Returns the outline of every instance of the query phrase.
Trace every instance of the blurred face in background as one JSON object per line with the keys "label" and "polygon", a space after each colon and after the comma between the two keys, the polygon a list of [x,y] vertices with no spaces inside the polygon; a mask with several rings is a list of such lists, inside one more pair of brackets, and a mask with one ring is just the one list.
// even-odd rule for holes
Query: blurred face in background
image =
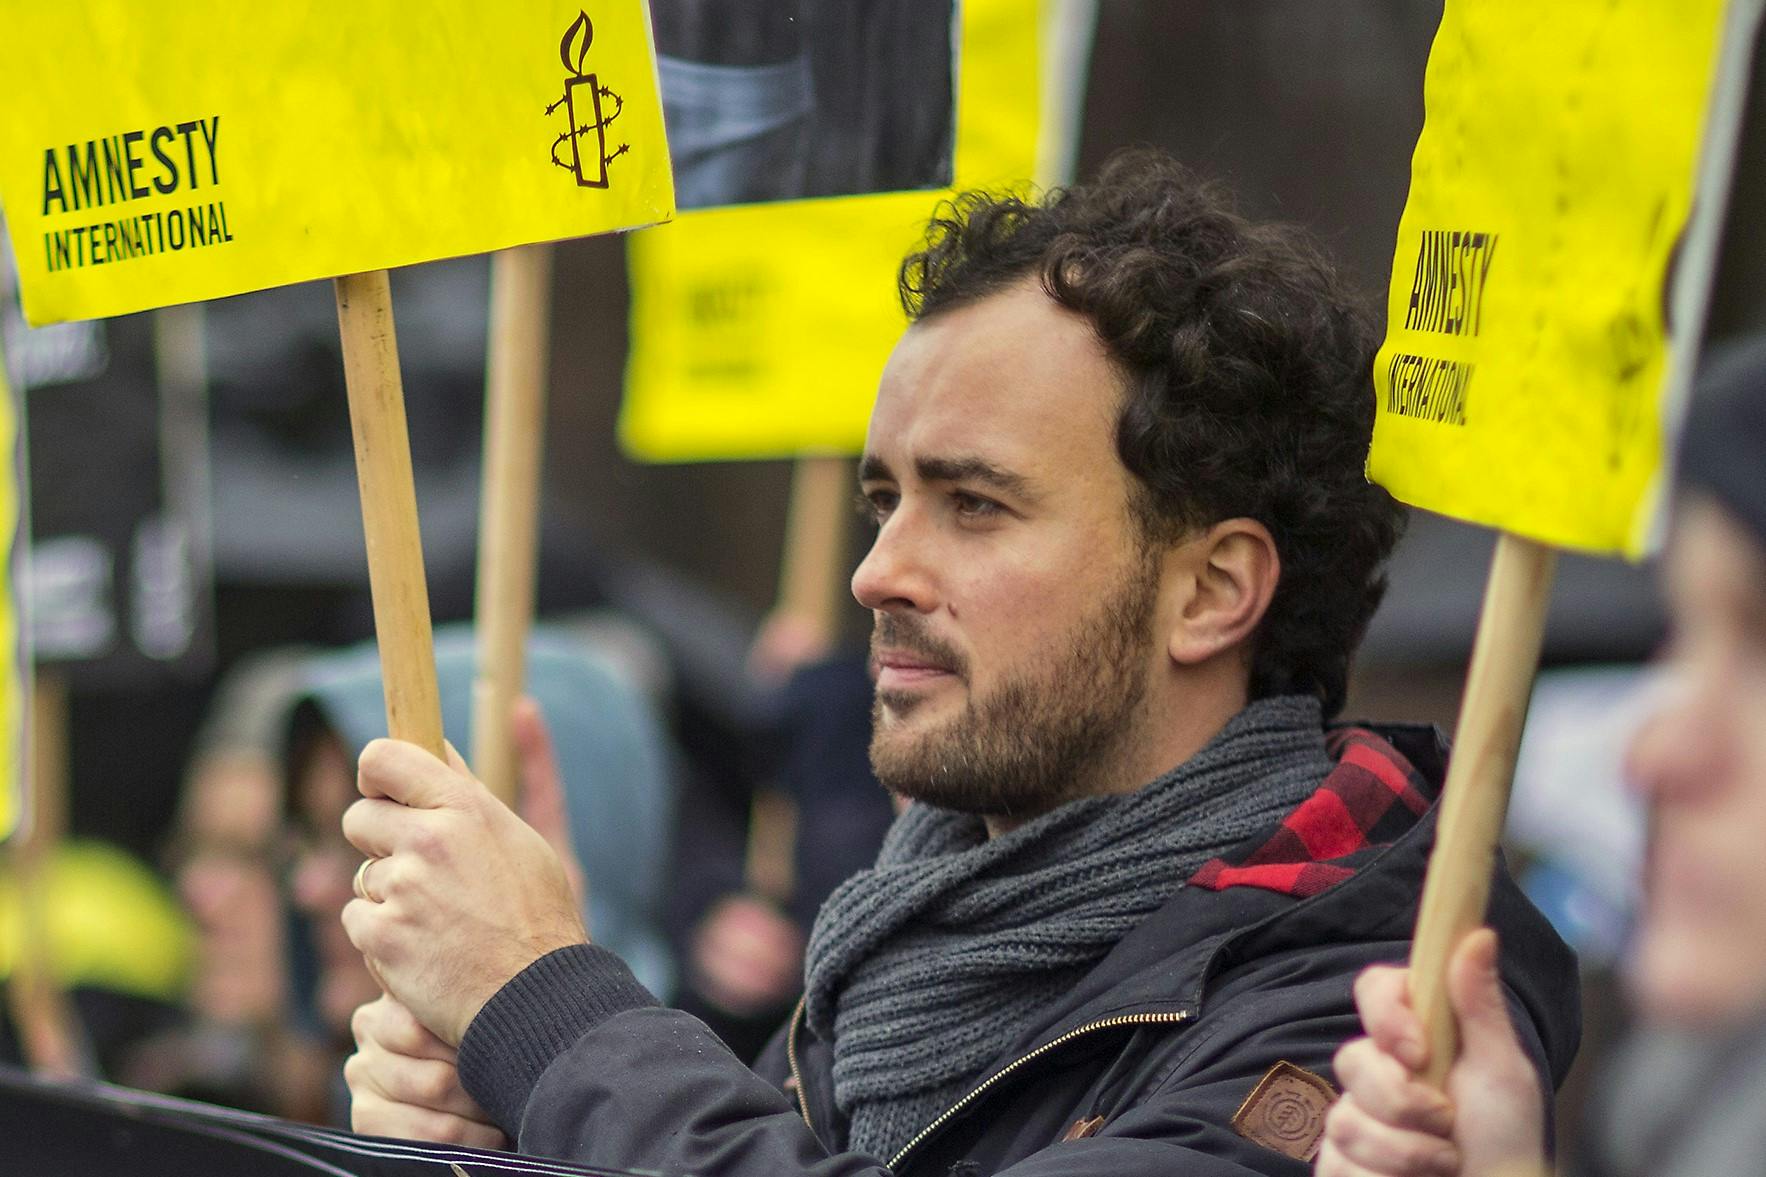
{"label": "blurred face in background", "polygon": [[193,1007],[204,1019],[229,1024],[252,1024],[280,1020],[285,1010],[283,915],[278,866],[283,831],[281,781],[275,766],[263,756],[225,751],[206,758],[192,778],[182,814],[173,874],[179,893],[198,927],[197,961],[191,995]]}
{"label": "blurred face in background", "polygon": [[1692,497],[1682,508],[1664,569],[1674,636],[1666,660],[1679,693],[1639,734],[1631,750],[1631,775],[1650,809],[1651,825],[1645,880],[1645,904],[1633,980],[1643,1013],[1652,1020],[1711,1028],[1766,1011],[1766,551],[1755,536],[1713,500]]}
{"label": "blurred face in background", "polygon": [[293,904],[307,917],[317,962],[316,1007],[325,1028],[346,1039],[353,1010],[380,995],[361,955],[349,941],[341,923],[341,912],[352,897],[353,875],[363,858],[342,836],[341,823],[344,812],[356,798],[355,766],[340,741],[327,732],[316,736],[296,764],[293,799],[302,837],[292,871]]}

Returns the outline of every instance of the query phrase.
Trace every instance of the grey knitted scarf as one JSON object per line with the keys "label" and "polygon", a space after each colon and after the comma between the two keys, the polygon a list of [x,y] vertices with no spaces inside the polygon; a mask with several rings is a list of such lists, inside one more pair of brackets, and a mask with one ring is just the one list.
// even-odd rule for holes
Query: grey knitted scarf
{"label": "grey knitted scarf", "polygon": [[1136,924],[1167,901],[1200,865],[1282,820],[1334,767],[1325,748],[1319,704],[1311,697],[1289,696],[1253,702],[1192,758],[1134,794],[1079,799],[990,841],[980,819],[915,804],[890,828],[875,867],[857,874],[835,891],[818,915],[809,940],[806,960],[807,1019],[817,1035],[834,1043],[835,1101],[850,1122],[847,1147],[886,1160],[969,1089],[1048,1004],[1078,981]]}

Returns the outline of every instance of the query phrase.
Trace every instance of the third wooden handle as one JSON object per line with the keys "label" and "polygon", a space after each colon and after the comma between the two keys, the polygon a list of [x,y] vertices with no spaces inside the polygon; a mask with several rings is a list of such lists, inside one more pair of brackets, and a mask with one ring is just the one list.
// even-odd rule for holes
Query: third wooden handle
{"label": "third wooden handle", "polygon": [[1435,846],[1429,864],[1411,956],[1411,996],[1427,1034],[1430,1064],[1425,1076],[1435,1086],[1442,1087],[1457,1050],[1457,1030],[1446,992],[1446,968],[1454,948],[1483,921],[1533,676],[1538,666],[1555,560],[1554,549],[1505,533],[1497,539],[1441,805]]}

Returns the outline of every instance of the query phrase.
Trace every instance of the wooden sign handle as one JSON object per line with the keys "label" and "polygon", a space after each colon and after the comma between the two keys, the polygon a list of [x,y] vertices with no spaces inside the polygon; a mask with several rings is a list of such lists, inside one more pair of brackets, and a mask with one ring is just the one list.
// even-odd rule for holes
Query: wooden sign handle
{"label": "wooden sign handle", "polygon": [[[818,645],[831,646],[837,636],[839,603],[843,596],[848,510],[853,484],[850,460],[836,456],[816,455],[800,457],[794,466],[786,524],[775,617],[788,617],[806,626]],[[784,905],[795,889],[794,853],[798,833],[795,800],[778,789],[764,788],[756,791],[751,804],[745,870],[746,888]]]}
{"label": "wooden sign handle", "polygon": [[807,622],[824,641],[833,641],[846,568],[844,558],[853,485],[850,459],[818,455],[799,458],[795,464],[789,502],[777,611]]}
{"label": "wooden sign handle", "polygon": [[1532,682],[1539,661],[1556,553],[1549,547],[1505,533],[1497,539],[1441,804],[1436,840],[1428,868],[1410,961],[1411,998],[1426,1031],[1430,1061],[1424,1079],[1441,1089],[1458,1049],[1457,1029],[1445,987],[1447,962],[1460,941],[1483,922]]}
{"label": "wooden sign handle", "polygon": [[9,1007],[25,1061],[35,1073],[61,1078],[96,1074],[90,1048],[68,995],[59,985],[52,960],[48,876],[65,833],[68,795],[68,695],[66,681],[57,673],[35,667],[30,687],[30,717],[27,771],[30,802],[17,830],[11,856],[19,897],[22,933],[8,990]]}
{"label": "wooden sign handle", "polygon": [[363,518],[373,606],[390,736],[419,745],[438,757],[445,756],[426,581],[388,275],[381,270],[334,279]]}
{"label": "wooden sign handle", "polygon": [[543,455],[552,247],[542,243],[500,251],[493,259],[476,600],[477,667],[473,698],[471,761],[478,776],[505,803],[514,805],[518,785],[509,712],[524,688],[525,646],[534,610],[540,483]]}

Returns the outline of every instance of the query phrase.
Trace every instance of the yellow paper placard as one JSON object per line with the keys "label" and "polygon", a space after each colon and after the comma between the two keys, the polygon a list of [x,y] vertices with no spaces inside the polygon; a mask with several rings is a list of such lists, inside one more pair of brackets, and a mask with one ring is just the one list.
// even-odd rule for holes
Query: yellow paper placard
{"label": "yellow paper placard", "polygon": [[1507,0],[1448,0],[1425,76],[1426,123],[1414,153],[1410,196],[1399,228],[1388,307],[1387,337],[1374,365],[1378,404],[1369,475],[1406,503],[1557,545],[1600,553],[1642,554],[1650,534],[1664,446],[1663,401],[1670,348],[1692,345],[1668,336],[1664,307],[1670,259],[1690,215],[1724,19],[1724,0],[1637,0],[1627,3],[1514,4]]}
{"label": "yellow paper placard", "polygon": [[[684,213],[667,227],[633,235],[628,248],[632,300],[631,353],[619,435],[628,453],[647,461],[752,459],[861,450],[879,373],[905,324],[894,281],[901,260],[922,236],[929,215],[948,190],[800,201]],[[1048,0],[962,0],[958,61],[955,178],[961,187],[1016,185],[1045,174],[1038,159],[1060,145],[1039,142],[1049,86],[1043,83],[1043,19],[1055,6]]]}
{"label": "yellow paper placard", "polygon": [[0,123],[0,200],[7,210],[26,316],[33,324],[113,315],[302,281],[655,223],[672,214],[672,190],[646,5],[640,0],[517,0],[493,5],[463,0],[334,0],[314,6],[203,0],[151,5],[108,0],[66,5],[42,0],[0,8],[0,41],[10,46],[5,117]]}

